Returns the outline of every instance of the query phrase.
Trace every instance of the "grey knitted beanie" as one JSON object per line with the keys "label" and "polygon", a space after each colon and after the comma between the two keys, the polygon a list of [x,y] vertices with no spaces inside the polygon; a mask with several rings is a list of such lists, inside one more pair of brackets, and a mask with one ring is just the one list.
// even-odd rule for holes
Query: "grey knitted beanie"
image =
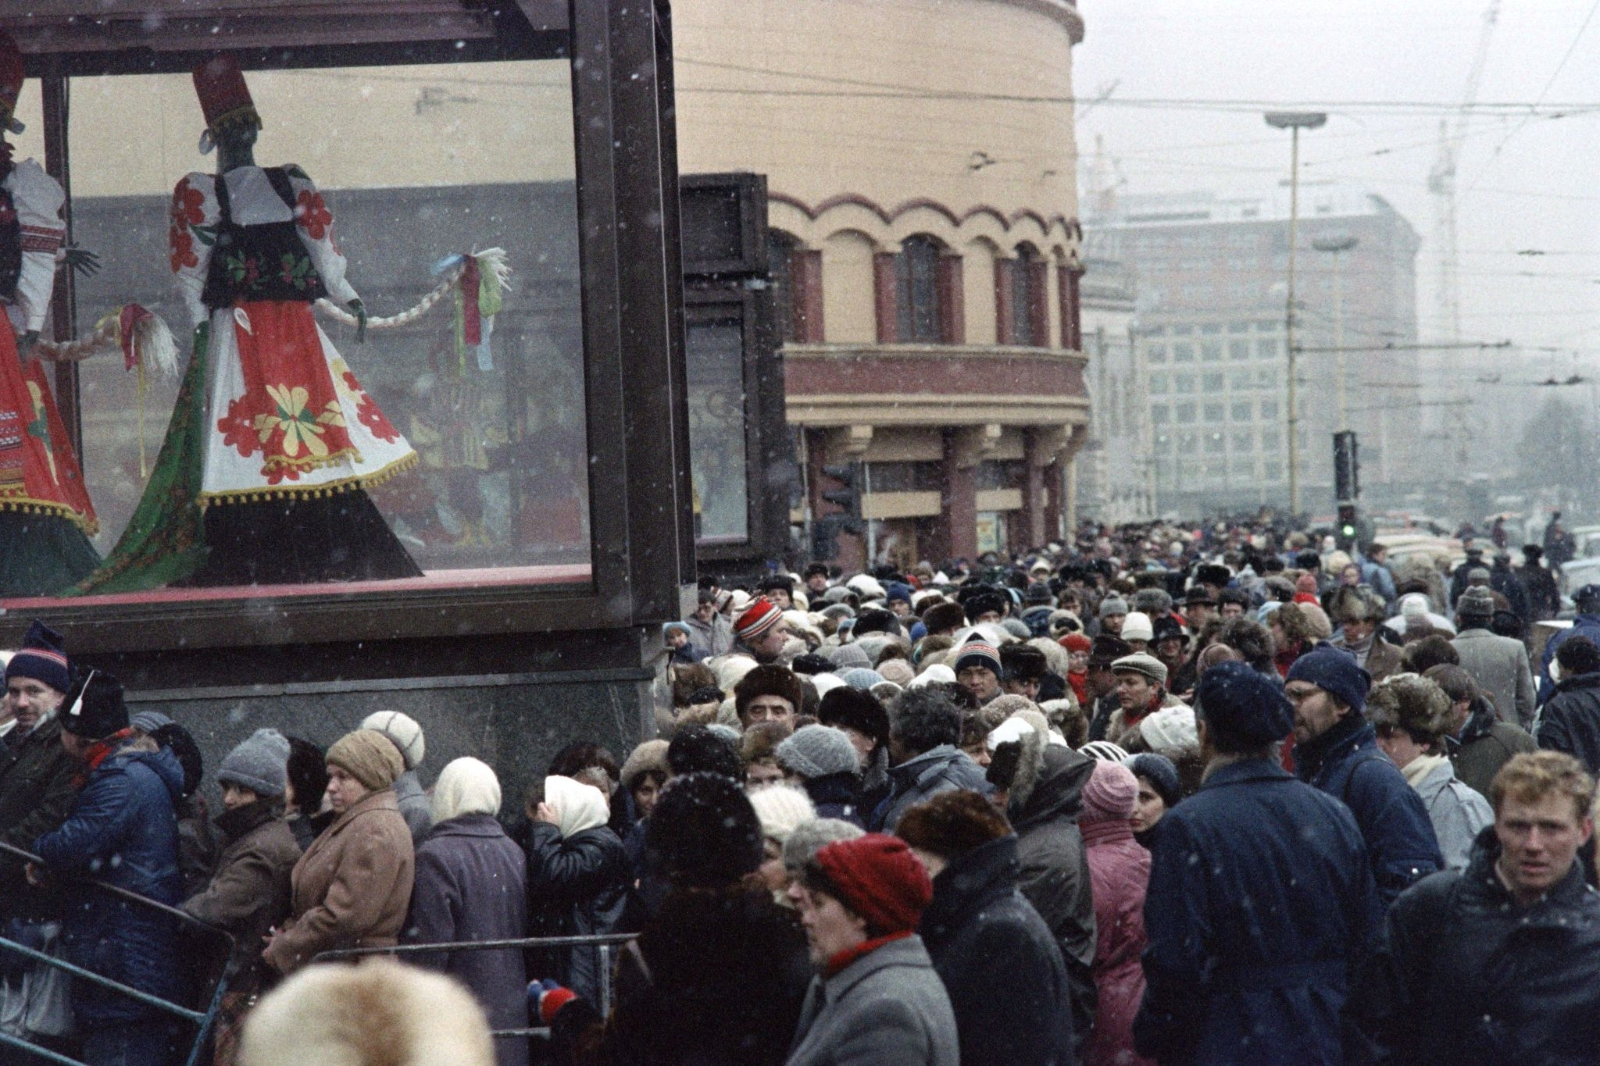
{"label": "grey knitted beanie", "polygon": [[219,784],[233,784],[250,790],[263,797],[278,798],[284,795],[287,778],[287,765],[290,749],[288,739],[275,729],[261,728],[231,751],[223,761],[216,775]]}
{"label": "grey knitted beanie", "polygon": [[777,745],[776,756],[780,765],[808,780],[843,772],[857,772],[860,765],[857,753],[847,734],[834,727],[819,725],[807,725]]}

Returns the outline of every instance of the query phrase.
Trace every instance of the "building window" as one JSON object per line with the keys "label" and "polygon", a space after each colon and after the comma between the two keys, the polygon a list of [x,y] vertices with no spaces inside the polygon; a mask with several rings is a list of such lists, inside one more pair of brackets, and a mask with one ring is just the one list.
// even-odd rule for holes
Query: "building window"
{"label": "building window", "polygon": [[1201,348],[1201,357],[1203,362],[1216,362],[1221,360],[1222,356],[1222,346],[1220,342],[1211,341],[1202,343]]}
{"label": "building window", "polygon": [[1191,394],[1195,391],[1196,377],[1194,374],[1185,374],[1181,373],[1174,376],[1174,392],[1181,394]]}
{"label": "building window", "polygon": [[1192,325],[1174,325],[1171,331],[1174,336],[1189,336],[1194,333],[1194,329]]}
{"label": "building window", "polygon": [[1231,451],[1236,455],[1253,451],[1253,432],[1248,429],[1234,429],[1231,434]]}
{"label": "building window", "polygon": [[803,248],[794,236],[772,229],[768,235],[769,272],[774,304],[774,317],[780,343],[820,343],[824,340],[821,277],[821,252]]}
{"label": "building window", "polygon": [[1152,395],[1163,395],[1167,393],[1168,389],[1168,377],[1166,373],[1162,372],[1154,372],[1149,375],[1149,389]]}
{"label": "building window", "polygon": [[1272,332],[1277,330],[1282,324],[1280,321],[1268,320],[1266,321],[1258,321],[1255,325],[1257,332]]}
{"label": "building window", "polygon": [[1231,409],[1231,417],[1232,421],[1242,423],[1247,423],[1251,421],[1252,417],[1252,406],[1249,401],[1233,402]]}
{"label": "building window", "polygon": [[1218,371],[1202,375],[1202,391],[1208,393],[1215,393],[1223,391],[1224,385],[1224,375]]}
{"label": "building window", "polygon": [[937,343],[942,340],[939,271],[941,246],[934,238],[921,234],[906,238],[895,261],[897,340],[903,343]]}
{"label": "building window", "polygon": [[1213,425],[1219,424],[1223,421],[1224,409],[1224,405],[1220,403],[1206,403],[1203,409],[1204,414],[1203,417],[1205,423]]}
{"label": "building window", "polygon": [[1167,348],[1163,345],[1152,345],[1147,348],[1147,357],[1149,362],[1155,364],[1164,364],[1167,360]]}
{"label": "building window", "polygon": [[1228,328],[1228,333],[1245,333],[1249,331],[1251,324],[1247,321],[1234,321],[1229,323]]}
{"label": "building window", "polygon": [[1278,377],[1275,368],[1258,368],[1256,376],[1258,388],[1270,389],[1277,387]]}
{"label": "building window", "polygon": [[[1033,247],[1024,243],[1017,248],[1017,258],[1007,263],[1013,275],[1010,295],[1011,343],[1023,346],[1048,347],[1047,266]],[[1075,350],[1081,349],[1081,340],[1063,321],[1063,346]]]}
{"label": "building window", "polygon": [[1270,421],[1275,420],[1278,416],[1278,406],[1276,400],[1264,400],[1260,402],[1260,418],[1264,421]]}
{"label": "building window", "polygon": [[1201,331],[1202,335],[1216,335],[1221,333],[1222,328],[1220,324],[1216,323],[1210,323],[1201,325]]}
{"label": "building window", "polygon": [[1196,412],[1196,405],[1192,402],[1184,402],[1176,405],[1175,409],[1177,422],[1184,424],[1191,424],[1195,422]]}
{"label": "building window", "polygon": [[1192,344],[1182,343],[1173,345],[1173,362],[1178,363],[1189,363],[1194,361],[1194,350]]}
{"label": "building window", "polygon": [[1275,453],[1279,451],[1281,438],[1279,430],[1275,428],[1264,428],[1261,432],[1261,447],[1264,452]]}
{"label": "building window", "polygon": [[1234,458],[1231,462],[1230,467],[1233,478],[1248,480],[1254,476],[1254,463],[1252,458]]}
{"label": "building window", "polygon": [[1250,353],[1250,347],[1248,341],[1230,341],[1228,347],[1228,351],[1229,359],[1237,361],[1242,360],[1248,360]]}
{"label": "building window", "polygon": [[[1080,282],[1083,272],[1082,267],[1069,264],[1059,264],[1057,268],[1057,277],[1062,346],[1070,350],[1081,350],[1083,342],[1080,299]],[[1036,268],[1039,293],[1038,316],[1036,322],[1041,347],[1049,343],[1044,338],[1048,328],[1048,316],[1045,304],[1047,298],[1046,291],[1047,266],[1041,260]]]}
{"label": "building window", "polygon": [[1152,425],[1162,425],[1166,423],[1168,419],[1169,411],[1168,407],[1163,404],[1152,405],[1150,412]]}
{"label": "building window", "polygon": [[1185,459],[1194,455],[1198,448],[1198,437],[1196,433],[1191,431],[1177,433],[1176,442],[1176,450],[1179,457]]}
{"label": "building window", "polygon": [[1259,359],[1274,359],[1278,354],[1278,343],[1274,340],[1258,340],[1256,343],[1256,354]]}
{"label": "building window", "polygon": [[1264,480],[1271,483],[1277,483],[1283,481],[1283,468],[1281,463],[1275,462],[1268,462],[1264,464]]}

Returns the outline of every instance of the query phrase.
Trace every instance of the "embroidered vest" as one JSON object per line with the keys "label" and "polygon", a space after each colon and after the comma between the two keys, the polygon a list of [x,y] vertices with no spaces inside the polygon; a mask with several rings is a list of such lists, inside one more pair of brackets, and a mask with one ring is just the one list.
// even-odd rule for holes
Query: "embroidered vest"
{"label": "embroidered vest", "polygon": [[[239,301],[312,302],[326,295],[326,289],[293,220],[245,226],[234,222],[225,175],[217,175],[215,185],[220,215],[202,298],[208,309],[226,308]],[[278,195],[294,213],[296,199],[284,168],[264,168],[264,173]]]}

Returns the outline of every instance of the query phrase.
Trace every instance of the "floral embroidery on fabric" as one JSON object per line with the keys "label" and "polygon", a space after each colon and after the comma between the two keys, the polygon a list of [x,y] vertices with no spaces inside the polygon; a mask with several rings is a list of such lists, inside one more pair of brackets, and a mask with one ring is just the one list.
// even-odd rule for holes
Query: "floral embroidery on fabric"
{"label": "floral embroidery on fabric", "polygon": [[400,434],[369,395],[363,390],[355,376],[341,358],[333,360],[332,369],[335,384],[341,398],[355,406],[358,420],[374,437],[387,443],[399,439]]}
{"label": "floral embroidery on fabric", "polygon": [[173,272],[197,266],[199,262],[194,246],[196,237],[207,246],[214,241],[215,228],[201,225],[204,221],[204,194],[189,183],[186,177],[175,189],[171,207],[171,225],[169,231],[169,242],[171,253],[171,268]]}
{"label": "floral embroidery on fabric", "polygon": [[302,446],[315,458],[326,458],[330,452],[322,437],[328,425],[343,427],[344,421],[337,401],[331,399],[319,415],[307,410],[308,392],[304,387],[268,386],[267,391],[276,405],[275,413],[257,415],[254,424],[260,441],[264,444],[277,433],[283,434],[273,449],[291,460],[300,456]]}
{"label": "floral embroidery on fabric", "polygon": [[311,190],[301,190],[298,195],[295,211],[296,219],[299,224],[313,240],[320,240],[325,236],[333,221],[331,213],[326,206],[321,193]]}

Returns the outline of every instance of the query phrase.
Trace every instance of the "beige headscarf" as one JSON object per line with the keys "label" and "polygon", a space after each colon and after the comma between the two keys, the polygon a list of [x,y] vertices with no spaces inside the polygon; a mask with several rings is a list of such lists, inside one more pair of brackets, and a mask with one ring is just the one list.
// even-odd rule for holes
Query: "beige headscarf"
{"label": "beige headscarf", "polygon": [[545,801],[557,815],[557,828],[564,839],[583,831],[605,825],[609,818],[609,808],[606,797],[599,789],[564,776],[548,776],[544,783]]}

